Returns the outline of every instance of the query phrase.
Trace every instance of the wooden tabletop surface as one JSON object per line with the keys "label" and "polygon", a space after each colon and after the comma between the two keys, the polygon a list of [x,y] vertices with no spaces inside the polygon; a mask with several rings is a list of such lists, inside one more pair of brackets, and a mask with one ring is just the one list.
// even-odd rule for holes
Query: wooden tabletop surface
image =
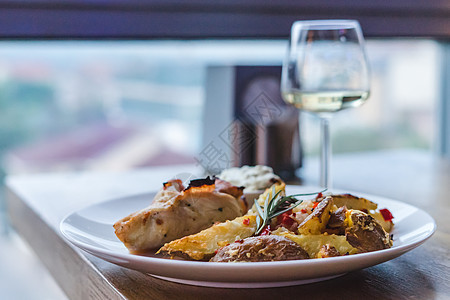
{"label": "wooden tabletop surface", "polygon": [[[450,299],[450,227],[448,221],[450,217],[450,162],[434,158],[427,153],[415,151],[384,151],[364,154],[338,155],[334,156],[334,184],[336,188],[388,197],[414,205],[428,212],[437,222],[437,232],[424,244],[400,257],[376,266],[349,273],[339,278],[312,284],[288,287],[260,289],[230,289],[190,286],[166,281],[109,263],[84,252],[66,242],[59,232],[59,223],[67,214],[91,204],[117,197],[142,193],[158,189],[162,182],[179,174],[194,172],[193,166],[162,167],[117,173],[86,173],[10,176],[7,181],[7,192],[8,210],[12,225],[25,241],[30,245],[64,291],[72,299],[270,299]],[[317,179],[317,165],[313,162],[307,163],[302,172],[303,184],[314,184]]]}

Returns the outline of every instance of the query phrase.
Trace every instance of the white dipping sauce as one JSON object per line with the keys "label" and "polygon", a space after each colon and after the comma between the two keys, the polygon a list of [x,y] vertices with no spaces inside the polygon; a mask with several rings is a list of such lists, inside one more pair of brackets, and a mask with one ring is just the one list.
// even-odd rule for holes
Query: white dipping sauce
{"label": "white dipping sauce", "polygon": [[273,180],[280,180],[279,176],[275,175],[272,168],[267,166],[259,165],[254,166],[245,166],[238,168],[232,168],[224,170],[217,176],[221,179],[227,181],[237,186],[245,186],[245,193],[263,190],[269,187],[273,184]]}

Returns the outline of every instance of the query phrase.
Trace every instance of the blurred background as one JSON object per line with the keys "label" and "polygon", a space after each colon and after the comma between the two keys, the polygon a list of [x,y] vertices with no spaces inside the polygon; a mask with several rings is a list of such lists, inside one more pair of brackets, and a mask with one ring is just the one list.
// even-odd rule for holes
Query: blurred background
{"label": "blurred background", "polygon": [[[281,65],[287,45],[287,41],[214,41],[106,41],[102,42],[84,41],[28,41],[0,42],[0,106],[2,115],[0,129],[1,170],[3,174],[90,170],[126,170],[131,168],[170,164],[192,163],[201,150],[205,94],[206,68],[213,65]],[[367,40],[367,50],[372,72],[372,86],[370,100],[360,108],[339,112],[332,122],[333,149],[335,153],[400,148],[417,148],[432,152],[436,150],[437,126],[437,111],[440,88],[439,76],[441,61],[439,43],[427,39]],[[306,155],[318,155],[319,144],[317,119],[305,113],[301,119],[301,134]]]}
{"label": "blurred background", "polygon": [[[287,0],[274,5],[267,1],[250,1],[244,5],[234,1],[213,3],[197,1],[130,1],[126,4],[115,1],[74,1],[50,1],[0,1],[0,233],[0,290],[13,299],[59,299],[65,297],[24,243],[8,231],[3,184],[6,175],[83,171],[121,171],[158,165],[179,164],[196,164],[205,143],[202,139],[205,109],[207,70],[210,66],[256,65],[280,66],[286,51],[290,25],[293,21],[303,19],[352,18],[360,20],[367,39],[367,52],[372,73],[370,98],[362,107],[336,113],[331,125],[333,153],[350,153],[391,149],[412,149],[434,155],[450,155],[448,87],[450,25],[448,21],[450,7],[446,1],[399,1],[390,5],[387,1],[375,1],[370,4],[358,4],[354,1],[306,1],[302,4]],[[319,122],[312,115],[301,114],[300,128],[305,164],[317,158],[319,150]],[[26,282],[30,289],[22,289],[15,282]],[[45,278],[38,285],[35,278]],[[25,262],[18,266],[14,261]]]}

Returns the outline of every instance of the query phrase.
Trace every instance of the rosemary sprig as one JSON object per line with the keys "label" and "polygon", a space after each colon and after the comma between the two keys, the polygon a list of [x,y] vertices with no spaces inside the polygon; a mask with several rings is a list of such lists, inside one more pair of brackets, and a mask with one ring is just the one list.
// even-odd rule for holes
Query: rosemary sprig
{"label": "rosemary sprig", "polygon": [[301,204],[304,200],[295,198],[298,197],[316,195],[324,192],[328,189],[325,189],[319,192],[309,193],[297,194],[286,196],[280,196],[281,191],[276,192],[275,187],[272,187],[272,196],[270,199],[270,194],[267,194],[264,200],[264,205],[262,206],[258,203],[258,199],[254,199],[255,206],[258,213],[256,220],[257,229],[255,234],[259,235],[264,228],[270,223],[271,219],[280,215],[292,209]]}

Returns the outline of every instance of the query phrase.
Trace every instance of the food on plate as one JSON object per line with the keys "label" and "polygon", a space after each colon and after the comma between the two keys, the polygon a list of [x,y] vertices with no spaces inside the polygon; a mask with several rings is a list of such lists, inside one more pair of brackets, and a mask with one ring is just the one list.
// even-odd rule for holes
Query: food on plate
{"label": "food on plate", "polygon": [[330,213],[330,217],[326,226],[325,232],[329,234],[345,235],[346,223],[345,223],[347,216],[347,210],[346,206],[343,206]]}
{"label": "food on plate", "polygon": [[389,210],[387,209],[381,209],[377,211],[369,211],[369,213],[383,228],[386,232],[391,232],[393,228],[394,224],[392,221],[393,217]]}
{"label": "food on plate", "polygon": [[[286,196],[284,182],[276,182],[255,200],[252,208],[244,215],[233,220],[215,224],[199,233],[187,236],[164,245],[157,253],[167,257],[176,258],[180,257],[189,259],[216,262],[245,262],[316,258],[326,258],[380,250],[392,247],[392,236],[388,233],[393,229],[392,215],[387,209],[377,210],[377,204],[366,199],[353,196],[348,194],[340,195],[323,195],[322,192],[316,193],[291,195]],[[384,218],[384,222],[392,224],[386,230],[375,218],[379,215]],[[316,196],[311,199],[301,199],[312,195]]]}
{"label": "food on plate", "polygon": [[316,258],[321,258],[334,257],[341,256],[340,252],[333,246],[328,245],[330,244],[324,244],[326,245],[322,245],[319,251],[316,256]]}
{"label": "food on plate", "polygon": [[305,259],[310,258],[308,254],[300,245],[285,237],[274,235],[261,235],[263,236],[250,237],[242,240],[238,240],[231,244],[223,247],[219,250],[211,260],[213,262],[248,262],[271,261],[277,261],[301,259]]}
{"label": "food on plate", "polygon": [[[227,221],[222,223],[216,224],[200,232],[171,242],[164,245],[157,253],[174,258],[180,257],[197,260],[206,260],[210,258],[222,247],[234,242],[254,235],[258,226],[257,210],[252,208],[245,216],[239,217],[231,221]],[[274,184],[272,188],[265,191],[260,198],[272,197],[273,192],[284,194],[285,184],[283,182]]]}
{"label": "food on plate", "polygon": [[388,209],[383,209],[377,210],[378,206],[377,204],[367,199],[349,194],[343,194],[339,195],[333,195],[333,199],[334,203],[337,207],[344,207],[344,206],[348,209],[353,209],[361,211],[366,213],[372,216],[382,226],[385,231],[390,232],[393,228],[393,223],[392,221],[393,217]]}
{"label": "food on plate", "polygon": [[305,219],[298,227],[297,230],[299,234],[321,234],[324,230],[330,218],[331,213],[330,212],[332,207],[333,201],[332,197],[328,196],[321,201],[319,203],[311,213]]}
{"label": "food on plate", "polygon": [[142,252],[160,247],[166,243],[185,236],[196,233],[216,223],[234,219],[246,213],[247,209],[246,203],[242,200],[243,191],[242,187],[235,186],[221,179],[208,177],[204,179],[192,180],[186,189],[180,179],[171,180],[163,184],[163,188],[158,192],[149,206],[118,221],[114,225],[116,235],[131,252]]}
{"label": "food on plate", "polygon": [[[116,235],[131,252],[138,253],[159,249],[154,255],[167,258],[217,262],[246,262],[325,258],[336,257],[386,249],[392,247],[393,216],[387,208],[379,209],[377,204],[367,199],[348,194],[334,195],[323,191],[304,194],[286,195],[286,184],[275,175],[269,167],[261,166],[250,167],[246,166],[240,169],[234,168],[223,171],[219,178],[211,178],[192,180],[186,189],[180,180],[171,180],[163,184],[163,188],[158,192],[150,206],[119,221],[114,224]],[[244,201],[243,190],[257,190],[263,187],[268,187],[249,204]]]}
{"label": "food on plate", "polygon": [[378,206],[377,204],[367,199],[361,197],[357,197],[353,195],[349,194],[342,194],[338,195],[333,195],[333,200],[334,204],[338,207],[342,207],[345,206],[349,209],[355,209],[363,211],[375,210]]}
{"label": "food on plate", "polygon": [[271,186],[275,183],[281,181],[280,177],[273,173],[273,169],[267,166],[259,165],[254,166],[245,166],[226,169],[221,172],[217,177],[221,179],[229,182],[235,185],[241,186],[245,186],[245,193],[252,193],[262,191]]}
{"label": "food on plate", "polygon": [[324,234],[310,235],[304,235],[302,234],[298,235],[291,232],[278,230],[273,233],[274,234],[283,236],[295,242],[301,246],[308,254],[310,258],[318,258],[321,254],[321,250],[324,245],[329,245],[326,247],[333,247],[340,254],[336,256],[351,254],[355,254],[359,252],[358,249],[354,248],[346,239],[345,235],[328,235]]}

